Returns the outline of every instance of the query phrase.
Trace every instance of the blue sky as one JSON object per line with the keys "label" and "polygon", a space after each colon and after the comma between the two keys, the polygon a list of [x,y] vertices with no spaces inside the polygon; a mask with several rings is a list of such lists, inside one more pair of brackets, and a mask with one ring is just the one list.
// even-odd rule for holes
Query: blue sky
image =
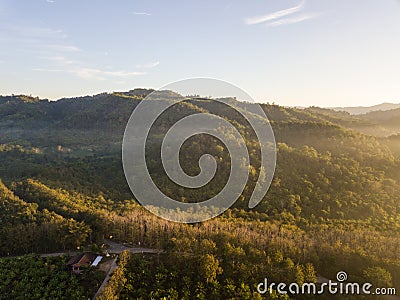
{"label": "blue sky", "polygon": [[269,101],[284,105],[299,105],[338,106],[371,105],[383,102],[400,102],[400,0],[348,0],[344,1],[324,0],[287,1],[265,0],[234,1],[228,0],[135,1],[121,0],[0,0],[0,94],[29,94],[50,99],[133,89],[137,87],[159,88],[173,81],[191,77],[210,77],[225,80],[242,88],[258,101]]}

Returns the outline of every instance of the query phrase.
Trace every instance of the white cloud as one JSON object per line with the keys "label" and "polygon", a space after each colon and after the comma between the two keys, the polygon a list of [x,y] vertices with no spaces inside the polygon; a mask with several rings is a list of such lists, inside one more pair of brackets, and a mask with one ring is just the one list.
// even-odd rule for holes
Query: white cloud
{"label": "white cloud", "polygon": [[151,16],[152,14],[151,13],[143,12],[133,12],[134,15],[140,15]]}
{"label": "white cloud", "polygon": [[67,52],[80,52],[81,50],[81,49],[77,47],[72,45],[60,44],[49,44],[44,46],[48,47],[48,48],[56,51]]}
{"label": "white cloud", "polygon": [[2,28],[4,30],[4,34],[13,38],[20,38],[41,39],[39,40],[48,39],[53,39],[62,40],[67,38],[67,36],[62,30],[58,29],[54,29],[45,27],[29,26],[17,26],[11,25],[6,27]]}
{"label": "white cloud", "polygon": [[41,53],[45,52],[49,53],[54,52],[54,53],[63,52],[79,52],[81,49],[69,42],[68,37],[62,30],[35,26],[18,26],[10,25],[8,26],[0,27],[1,42],[6,42],[10,44],[16,44],[18,48],[33,53]]}
{"label": "white cloud", "polygon": [[245,19],[246,24],[251,25],[253,25],[263,23],[270,21],[290,15],[300,11],[304,8],[304,1],[302,1],[299,5],[286,9],[274,12],[266,15],[253,17]]}
{"label": "white cloud", "polygon": [[[144,72],[129,71],[97,68],[96,66],[89,66],[78,58],[83,50],[69,42],[67,35],[61,30],[55,30],[51,28],[41,27],[20,27],[11,25],[7,27],[0,28],[0,37],[4,31],[4,36],[9,44],[14,46],[23,51],[31,54],[36,58],[48,61],[44,64],[42,60],[40,67],[32,69],[35,71],[64,73],[71,74],[77,77],[90,80],[119,80],[128,79],[134,76],[144,75]],[[144,68],[151,68],[157,66],[160,62],[154,62],[141,66]]]}
{"label": "white cloud", "polygon": [[70,60],[63,56],[51,56],[47,57],[43,57],[48,60],[56,63],[62,65],[69,65],[77,63],[75,62],[77,61]]}
{"label": "white cloud", "polygon": [[47,3],[55,3],[55,0],[46,0]]}
{"label": "white cloud", "polygon": [[65,70],[58,69],[54,69],[40,68],[33,68],[32,71],[45,72],[64,72]]}
{"label": "white cloud", "polygon": [[155,61],[155,62],[144,64],[142,64],[136,65],[136,68],[153,68],[159,65],[160,63],[159,61]]}
{"label": "white cloud", "polygon": [[295,17],[289,18],[285,18],[272,22],[268,23],[267,26],[271,27],[275,27],[284,25],[293,24],[301,22],[312,19],[320,15],[318,14],[305,14]]}
{"label": "white cloud", "polygon": [[38,68],[34,68],[33,71],[46,72],[52,72],[69,73],[81,78],[89,80],[101,80],[101,81],[114,78],[120,79],[125,78],[136,76],[144,75],[147,73],[139,72],[117,71],[100,70],[100,69],[83,67],[79,66],[73,67],[68,67],[64,69],[56,69]]}
{"label": "white cloud", "polygon": [[90,79],[105,80],[107,76],[108,77],[114,77],[121,78],[135,76],[142,75],[146,74],[142,72],[138,72],[116,71],[107,71],[93,68],[89,68],[79,67],[81,68],[76,68],[69,71],[69,72],[74,74],[78,76],[79,77],[86,79]]}

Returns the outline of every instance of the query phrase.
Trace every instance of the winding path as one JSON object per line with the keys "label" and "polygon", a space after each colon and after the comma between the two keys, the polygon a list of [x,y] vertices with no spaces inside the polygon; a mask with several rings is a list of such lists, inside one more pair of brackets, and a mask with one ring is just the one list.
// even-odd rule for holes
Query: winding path
{"label": "winding path", "polygon": [[[133,254],[146,253],[160,253],[161,251],[159,250],[147,248],[135,247],[131,247],[109,240],[105,240],[105,244],[109,245],[108,252],[111,253],[115,254],[119,254],[124,251],[128,251]],[[92,299],[96,299],[103,289],[107,285],[109,280],[113,273],[117,268],[118,267],[117,263],[118,255],[113,261],[108,272],[107,272],[106,276],[95,295]]]}

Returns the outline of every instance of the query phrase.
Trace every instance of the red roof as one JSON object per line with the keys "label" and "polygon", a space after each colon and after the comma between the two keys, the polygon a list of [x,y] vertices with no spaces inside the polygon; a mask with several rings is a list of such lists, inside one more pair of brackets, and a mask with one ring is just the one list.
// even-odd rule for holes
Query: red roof
{"label": "red roof", "polygon": [[67,263],[68,266],[78,267],[81,266],[90,266],[97,256],[93,253],[89,252],[85,252],[85,253],[80,254],[71,258]]}

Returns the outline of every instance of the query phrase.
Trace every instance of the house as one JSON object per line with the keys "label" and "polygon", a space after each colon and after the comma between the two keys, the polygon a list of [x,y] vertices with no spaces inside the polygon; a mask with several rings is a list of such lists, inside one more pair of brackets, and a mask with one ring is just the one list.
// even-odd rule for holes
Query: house
{"label": "house", "polygon": [[80,254],[73,257],[67,262],[67,266],[75,273],[80,274],[84,270],[80,269],[83,267],[87,267],[91,266],[96,259],[97,255],[93,253],[89,252],[85,252],[85,253]]}

